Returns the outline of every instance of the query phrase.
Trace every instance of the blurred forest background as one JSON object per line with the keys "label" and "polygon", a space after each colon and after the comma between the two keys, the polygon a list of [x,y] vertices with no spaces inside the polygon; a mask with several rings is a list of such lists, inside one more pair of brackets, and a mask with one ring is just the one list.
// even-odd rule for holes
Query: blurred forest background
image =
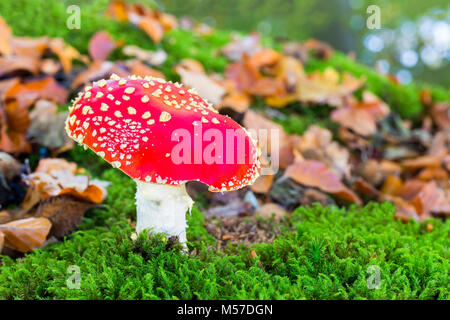
{"label": "blurred forest background", "polygon": [[[311,37],[326,41],[336,48],[344,52],[354,52],[358,61],[374,66],[381,72],[395,74],[401,82],[407,83],[413,80],[438,84],[444,86],[450,86],[450,2],[443,0],[319,0],[312,1],[297,0],[146,0],[148,4],[161,8],[180,17],[189,16],[216,28],[249,31],[255,30],[263,34],[280,38],[303,39]],[[369,15],[366,11],[369,5],[378,5],[381,10],[381,30],[369,30],[366,26],[366,20]]]}

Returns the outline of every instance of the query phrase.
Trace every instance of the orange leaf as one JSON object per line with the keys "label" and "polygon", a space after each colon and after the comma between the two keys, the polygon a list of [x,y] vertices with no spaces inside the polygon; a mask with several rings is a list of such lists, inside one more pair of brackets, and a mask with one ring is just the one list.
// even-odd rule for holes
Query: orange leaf
{"label": "orange leaf", "polygon": [[89,185],[86,189],[81,192],[79,191],[75,188],[66,188],[61,190],[58,195],[62,195],[67,194],[74,196],[77,199],[81,201],[96,203],[101,203],[103,199],[103,192],[100,188],[95,185]]}
{"label": "orange leaf", "polygon": [[417,176],[416,178],[423,181],[438,180],[447,181],[449,177],[447,171],[444,169],[439,167],[437,168],[426,168],[421,171]]}
{"label": "orange leaf", "polygon": [[15,153],[30,152],[30,146],[26,140],[26,132],[29,125],[29,120],[28,111],[25,109],[18,109],[16,100],[7,104],[5,109],[0,108],[0,150],[10,153]]}
{"label": "orange leaf", "polygon": [[312,160],[301,160],[295,162],[286,169],[285,176],[288,177],[301,184],[318,188],[325,192],[331,193],[341,198],[358,204],[362,203],[356,194],[344,185],[336,174],[328,168],[324,163]]}
{"label": "orange leaf", "polygon": [[432,155],[427,155],[419,157],[412,159],[408,159],[401,162],[401,164],[404,168],[408,169],[429,168],[436,168],[440,167],[443,160],[447,152],[447,151],[441,152],[443,153]]}
{"label": "orange leaf", "polygon": [[223,98],[219,108],[228,107],[239,113],[243,113],[249,108],[251,101],[251,99],[249,95],[245,93],[233,92],[229,94],[228,94]]}
{"label": "orange leaf", "polygon": [[110,2],[108,7],[107,10],[107,15],[116,19],[119,21],[123,22],[127,22],[128,20],[127,9],[127,5],[125,2],[121,1],[114,1]]}
{"label": "orange leaf", "polygon": [[399,191],[402,186],[402,180],[398,177],[394,175],[389,175],[386,179],[380,191],[384,194],[391,195],[395,195]]}
{"label": "orange leaf", "polygon": [[72,69],[72,61],[75,59],[81,59],[81,55],[75,48],[71,46],[66,44],[62,39],[58,38],[50,41],[49,47],[51,51],[52,51],[56,54],[62,65],[64,72],[69,73]]}
{"label": "orange leaf", "polygon": [[256,193],[266,193],[270,190],[274,180],[274,175],[265,175],[257,178],[255,182],[250,187],[251,190]]}
{"label": "orange leaf", "polygon": [[321,72],[322,71],[313,71],[308,77],[300,79],[297,86],[297,92],[298,98],[301,102],[321,104],[324,103],[339,107],[343,106],[344,98],[349,96],[356,90],[361,87],[364,81],[363,79],[356,79],[347,73],[343,73],[341,81],[338,71],[330,67]]}
{"label": "orange leaf", "polygon": [[153,42],[157,43],[161,42],[162,39],[164,34],[164,30],[162,24],[157,20],[153,18],[149,17],[140,17],[136,25],[144,31],[150,38]]}
{"label": "orange leaf", "polygon": [[28,252],[43,245],[50,230],[51,226],[51,222],[45,218],[30,218],[26,219],[16,220],[0,226],[0,231],[4,233],[5,237],[5,245],[21,252]]}
{"label": "orange leaf", "polygon": [[0,53],[7,56],[11,54],[12,52],[11,43],[12,33],[11,29],[6,22],[1,16],[0,18]]}
{"label": "orange leaf", "polygon": [[61,105],[65,103],[68,95],[68,91],[58,84],[55,79],[51,77],[48,77],[43,79],[31,81],[23,84],[18,83],[13,84],[5,93],[5,99],[16,99],[19,103],[19,107],[27,107],[32,105],[36,100],[40,99],[44,99],[56,102]]}

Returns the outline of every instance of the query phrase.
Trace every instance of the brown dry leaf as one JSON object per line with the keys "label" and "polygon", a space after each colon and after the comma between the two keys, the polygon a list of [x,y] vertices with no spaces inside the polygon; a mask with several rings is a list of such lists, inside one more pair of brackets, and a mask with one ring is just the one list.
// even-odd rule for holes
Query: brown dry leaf
{"label": "brown dry leaf", "polygon": [[[262,154],[271,155],[272,162],[278,162],[278,164],[281,169],[285,169],[290,164],[294,161],[294,156],[292,148],[292,138],[286,133],[281,125],[277,124],[264,116],[252,110],[248,110],[244,115],[243,124],[245,128],[249,130],[252,135],[258,140],[258,144]],[[272,150],[278,151],[276,153]]]}
{"label": "brown dry leaf", "polygon": [[301,184],[308,186],[316,187],[325,192],[333,194],[342,199],[359,204],[362,203],[358,196],[343,184],[337,175],[332,171],[322,162],[311,160],[301,160],[295,162],[287,168],[284,174],[288,177]]}
{"label": "brown dry leaf", "polygon": [[27,139],[36,141],[40,145],[53,150],[64,148],[65,152],[73,147],[73,140],[69,138],[65,132],[65,121],[69,112],[57,112],[57,106],[53,102],[45,100],[38,100],[29,115],[30,117],[31,124],[27,132]]}
{"label": "brown dry leaf", "polygon": [[393,202],[396,208],[395,218],[399,219],[405,222],[406,222],[412,219],[419,221],[420,219],[414,206],[409,203],[401,198],[399,197],[395,197],[387,195],[383,195],[380,200]]}
{"label": "brown dry leaf", "polygon": [[302,136],[294,138],[293,148],[301,153],[304,158],[310,160],[316,160],[324,163],[337,174],[340,178],[345,177],[350,177],[350,168],[349,161],[350,155],[347,149],[339,145],[336,141],[332,141],[332,133],[327,129],[321,128],[312,124]]}
{"label": "brown dry leaf", "polygon": [[27,108],[19,108],[17,101],[14,100],[6,105],[4,109],[0,107],[0,150],[10,153],[16,154],[24,152],[28,152],[31,150],[29,144],[26,140],[26,133],[29,123],[29,118]]}
{"label": "brown dry leaf", "polygon": [[242,201],[239,197],[230,201],[224,205],[213,206],[207,209],[205,213],[207,218],[214,217],[222,217],[243,216],[248,215],[251,211],[252,207],[250,203]]}
{"label": "brown dry leaf", "polygon": [[338,123],[343,127],[351,129],[358,134],[364,136],[369,136],[374,134],[377,130],[377,121],[384,119],[390,112],[390,108],[374,94],[368,91],[364,91],[363,93],[361,102],[352,97],[348,97],[348,105],[333,111],[330,116],[332,120]]}
{"label": "brown dry leaf", "polygon": [[125,77],[129,75],[129,73],[125,67],[125,66],[118,63],[114,63],[109,61],[95,61],[89,65],[88,69],[79,73],[72,82],[71,87],[73,89],[77,88],[85,84],[102,79],[109,78],[113,73],[116,74],[120,77]]}
{"label": "brown dry leaf", "polygon": [[277,64],[275,70],[275,77],[279,83],[282,83],[284,87],[284,91],[280,94],[269,96],[267,96],[265,100],[270,106],[277,107],[283,107],[288,104],[292,102],[297,100],[297,96],[296,91],[297,83],[306,76],[304,71],[303,66],[300,61],[292,57],[283,56]]}
{"label": "brown dry leaf", "polygon": [[274,218],[277,220],[284,216],[288,214],[288,212],[283,208],[279,205],[275,203],[266,203],[256,209],[255,214],[259,215],[264,218],[267,219],[267,218],[271,218],[274,213]]}
{"label": "brown dry leaf", "polygon": [[38,189],[43,199],[64,194],[68,194],[72,195],[78,199],[85,201],[91,201],[99,204],[107,195],[106,188],[109,183],[101,180],[90,180],[88,176],[80,175],[74,175],[70,172],[66,170],[54,170],[49,173],[41,172],[36,172],[27,176],[27,180]]}
{"label": "brown dry leaf", "polygon": [[226,67],[225,78],[234,82],[236,91],[241,92],[245,92],[259,96],[267,96],[284,95],[285,93],[284,83],[279,79],[272,77],[263,75],[262,70],[264,69],[273,68],[281,60],[281,55],[272,49],[265,49],[252,56],[244,56],[244,60],[230,64]]}
{"label": "brown dry leaf", "polygon": [[12,33],[11,29],[3,18],[0,15],[0,53],[5,56],[7,56],[11,54],[12,53],[11,42],[12,37]]}
{"label": "brown dry leaf", "polygon": [[363,85],[364,80],[355,78],[347,73],[343,73],[341,77],[335,69],[329,67],[322,72],[320,71],[314,71],[305,78],[299,80],[297,87],[297,96],[300,101],[305,103],[324,104],[324,103],[341,108],[344,104],[344,99],[352,94],[352,93]]}
{"label": "brown dry leaf", "polygon": [[31,216],[38,217],[43,217],[49,219],[52,224],[52,227],[49,235],[61,238],[75,231],[77,226],[79,225],[85,212],[89,209],[98,207],[98,206],[88,203],[76,200],[70,196],[59,196],[50,198],[39,203],[39,204],[30,214]]}
{"label": "brown dry leaf", "polygon": [[39,80],[30,81],[25,83],[16,83],[9,87],[4,96],[6,100],[13,99],[17,100],[20,108],[26,108],[30,106],[39,99],[44,99],[52,101],[62,105],[66,102],[68,95],[68,91],[58,84],[55,79],[51,77],[47,77]]}
{"label": "brown dry leaf", "polygon": [[39,193],[41,198],[44,199],[64,194],[69,194],[82,201],[87,201],[95,203],[100,203],[106,197],[107,193],[106,188],[109,184],[108,182],[94,179],[92,181],[89,176],[81,175],[75,175],[76,168],[73,163],[70,163],[63,159],[41,159],[36,171],[27,176],[27,180]]}
{"label": "brown dry leaf", "polygon": [[448,215],[450,214],[450,200],[443,190],[437,186],[436,181],[426,182],[415,180],[408,180],[395,194],[414,206],[419,216],[422,220],[430,217],[432,213]]}
{"label": "brown dry leaf", "polygon": [[309,54],[309,50],[304,45],[299,42],[288,42],[283,44],[283,55],[293,57],[303,63],[304,63],[308,60]]}
{"label": "brown dry leaf", "polygon": [[248,110],[249,107],[251,102],[251,98],[248,94],[237,92],[232,92],[227,94],[226,94],[218,108],[219,109],[228,107],[239,113],[243,113]]}
{"label": "brown dry leaf", "polygon": [[354,186],[355,190],[359,192],[359,194],[365,195],[368,196],[377,197],[381,195],[382,194],[369,183],[362,178],[361,177],[357,177],[354,182]]}
{"label": "brown dry leaf", "polygon": [[75,59],[79,60],[83,60],[82,55],[73,47],[67,44],[60,38],[56,38],[51,40],[49,44],[50,49],[58,58],[63,68],[64,72],[70,73],[72,69],[72,61]]}
{"label": "brown dry leaf", "polygon": [[158,43],[162,40],[164,33],[164,28],[162,24],[155,18],[150,16],[140,16],[133,13],[129,13],[128,16],[131,23],[137,26],[145,32],[153,42]]}
{"label": "brown dry leaf", "polygon": [[381,188],[381,193],[385,194],[386,195],[396,195],[402,186],[403,184],[402,179],[395,175],[389,175],[385,180],[383,185]]}
{"label": "brown dry leaf", "polygon": [[415,178],[424,181],[436,180],[440,180],[444,182],[448,182],[449,177],[447,171],[444,169],[439,167],[437,168],[426,168],[421,171],[420,172]]}
{"label": "brown dry leaf", "polygon": [[102,61],[107,60],[110,54],[116,49],[117,45],[116,43],[107,32],[103,31],[97,31],[91,38],[89,42],[88,48],[89,54],[94,61]]}
{"label": "brown dry leaf", "polygon": [[23,56],[15,56],[9,55],[11,56],[0,56],[0,76],[4,77],[8,76],[8,77],[16,75],[20,75],[29,73],[34,75],[39,73],[40,67],[40,60],[33,57]]}
{"label": "brown dry leaf", "polygon": [[353,131],[362,136],[371,136],[377,131],[376,122],[373,116],[372,117],[369,113],[362,109],[354,108],[347,106],[332,111],[331,115],[331,119],[346,128],[352,129]]}
{"label": "brown dry leaf", "polygon": [[137,60],[133,60],[135,61],[131,61],[127,62],[127,65],[130,70],[130,74],[136,75],[137,76],[144,77],[148,76],[153,77],[165,79],[165,75],[161,72],[155,69],[148,66]]}
{"label": "brown dry leaf", "polygon": [[437,103],[432,106],[431,109],[431,115],[434,121],[439,127],[443,129],[448,128],[450,127],[450,104],[447,102],[440,102],[442,103]]}
{"label": "brown dry leaf", "polygon": [[156,51],[151,51],[142,49],[136,46],[130,45],[123,47],[122,51],[124,55],[130,56],[134,57],[139,60],[147,63],[154,66],[159,66],[165,62],[167,58],[167,54],[164,50],[160,49]]}
{"label": "brown dry leaf", "polygon": [[43,37],[34,38],[28,37],[14,37],[12,40],[12,47],[15,55],[31,57],[38,59],[40,59],[44,53],[48,48],[50,39],[45,36]]}
{"label": "brown dry leaf", "polygon": [[270,154],[273,147],[280,147],[289,140],[288,135],[284,130],[282,126],[276,123],[262,115],[252,110],[248,110],[244,115],[243,124],[247,130],[251,130],[255,132],[266,131],[267,133],[267,139],[263,139],[260,141],[258,141],[261,150],[267,150],[267,153]]}
{"label": "brown dry leaf", "polygon": [[0,231],[4,233],[5,237],[5,245],[21,252],[28,252],[34,249],[41,247],[45,241],[51,227],[51,222],[45,218],[28,218],[26,219],[16,220],[0,226]]}
{"label": "brown dry leaf", "polygon": [[268,192],[269,192],[274,180],[274,175],[263,175],[259,177],[258,177],[254,183],[250,187],[251,190],[256,193],[260,193],[264,194]]}
{"label": "brown dry leaf", "polygon": [[344,127],[339,127],[338,132],[339,139],[344,142],[344,144],[348,147],[353,150],[367,150],[370,146],[370,142],[361,136],[356,134],[350,130]]}
{"label": "brown dry leaf", "polygon": [[412,170],[422,168],[435,168],[440,167],[443,161],[443,160],[447,153],[447,149],[445,151],[439,154],[431,155],[426,155],[414,158],[415,159],[408,159],[401,162],[401,164],[404,168],[408,170]]}
{"label": "brown dry leaf", "polygon": [[188,87],[195,88],[199,95],[204,98],[211,102],[212,104],[216,105],[220,104],[225,93],[225,89],[207,75],[201,72],[197,71],[191,71],[182,64],[175,67],[175,71],[179,74],[181,78],[181,82]]}
{"label": "brown dry leaf", "polygon": [[325,60],[329,59],[332,55],[333,53],[333,49],[331,46],[324,42],[314,39],[309,39],[302,45],[309,51],[314,51],[314,54],[317,58]]}

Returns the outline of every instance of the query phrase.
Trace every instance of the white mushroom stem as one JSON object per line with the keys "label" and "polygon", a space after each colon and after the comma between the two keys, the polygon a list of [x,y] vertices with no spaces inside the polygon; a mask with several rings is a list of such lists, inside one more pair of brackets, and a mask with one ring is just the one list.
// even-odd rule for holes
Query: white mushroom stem
{"label": "white mushroom stem", "polygon": [[167,185],[162,184],[148,183],[136,180],[137,188],[136,196],[137,216],[136,232],[139,233],[147,228],[153,233],[164,233],[170,236],[177,236],[180,242],[184,244],[186,241],[186,212],[191,210],[194,202],[186,192],[185,184],[177,186]]}

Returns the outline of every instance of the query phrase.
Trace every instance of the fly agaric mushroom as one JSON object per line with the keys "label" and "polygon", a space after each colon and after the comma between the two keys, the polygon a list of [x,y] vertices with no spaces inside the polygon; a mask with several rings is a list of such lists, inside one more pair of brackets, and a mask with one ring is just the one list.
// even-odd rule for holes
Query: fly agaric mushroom
{"label": "fly agaric mushroom", "polygon": [[[136,181],[137,187],[136,195],[137,217],[136,229],[138,233],[145,229],[177,236],[182,244],[186,242],[186,212],[192,208],[193,202],[186,191],[185,182],[194,180],[206,183],[213,192],[236,190],[253,183],[258,176],[260,167],[258,149],[255,142],[242,127],[230,118],[219,114],[215,109],[192,90],[186,90],[182,85],[155,78],[142,78],[134,76],[123,78],[114,75],[108,80],[101,80],[88,87],[75,99],[66,123],[67,134],[86,148],[90,148],[114,167],[119,169]],[[214,136],[214,141],[204,146],[202,139],[212,141]]]}

